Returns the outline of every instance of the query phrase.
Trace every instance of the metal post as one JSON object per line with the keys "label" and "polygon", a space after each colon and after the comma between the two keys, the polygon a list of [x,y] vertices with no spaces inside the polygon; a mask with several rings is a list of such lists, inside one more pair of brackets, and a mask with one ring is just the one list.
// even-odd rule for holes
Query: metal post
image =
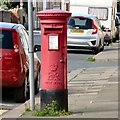
{"label": "metal post", "polygon": [[33,16],[34,16],[33,19],[34,22],[33,23],[34,27],[32,28],[35,29],[37,28],[36,22],[37,24],[37,18],[36,14],[37,10],[37,4],[36,0],[33,0],[33,9],[34,7]]}
{"label": "metal post", "polygon": [[35,90],[34,85],[34,51],[33,47],[34,43],[33,38],[33,8],[32,1],[30,0],[28,0],[28,23],[29,37],[29,44],[30,42],[29,51],[29,57],[30,61],[29,66],[29,74],[30,88],[30,110],[33,111],[35,106],[35,97],[34,88]]}

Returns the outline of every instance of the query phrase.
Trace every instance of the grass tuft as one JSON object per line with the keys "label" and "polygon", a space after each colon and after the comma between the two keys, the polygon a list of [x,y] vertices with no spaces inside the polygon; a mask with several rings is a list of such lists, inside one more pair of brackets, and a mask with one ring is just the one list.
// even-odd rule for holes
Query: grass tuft
{"label": "grass tuft", "polygon": [[71,115],[72,113],[71,112],[67,112],[64,110],[60,109],[60,108],[57,102],[56,101],[52,101],[52,103],[47,105],[46,106],[45,108],[41,110],[37,109],[35,109],[35,112],[34,110],[32,115],[35,116],[58,116]]}
{"label": "grass tuft", "polygon": [[86,60],[90,62],[95,62],[95,58],[91,57],[90,57]]}

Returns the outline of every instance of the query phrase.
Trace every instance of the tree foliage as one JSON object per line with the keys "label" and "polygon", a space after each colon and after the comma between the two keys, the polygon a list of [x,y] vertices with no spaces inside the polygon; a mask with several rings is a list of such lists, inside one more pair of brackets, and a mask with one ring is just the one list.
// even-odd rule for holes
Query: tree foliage
{"label": "tree foliage", "polygon": [[[14,2],[11,0],[0,0],[0,8],[2,6],[3,7],[7,7],[9,9],[16,8],[18,5],[20,8],[20,2]],[[28,9],[27,11],[28,8],[28,6],[27,2],[23,2],[23,8],[24,8],[27,14]]]}
{"label": "tree foliage", "polygon": [[10,0],[1,0],[0,2],[0,6],[4,7],[8,7],[9,9],[11,6],[11,4]]}

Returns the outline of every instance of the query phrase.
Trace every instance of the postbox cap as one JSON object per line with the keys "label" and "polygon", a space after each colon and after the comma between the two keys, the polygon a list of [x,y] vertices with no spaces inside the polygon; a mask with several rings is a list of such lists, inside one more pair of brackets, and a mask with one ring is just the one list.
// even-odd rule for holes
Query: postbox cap
{"label": "postbox cap", "polygon": [[66,17],[67,18],[71,16],[71,13],[67,11],[54,9],[51,9],[47,10],[41,11],[37,13],[37,16],[42,17],[46,17],[44,16],[49,17],[53,17],[57,16]]}

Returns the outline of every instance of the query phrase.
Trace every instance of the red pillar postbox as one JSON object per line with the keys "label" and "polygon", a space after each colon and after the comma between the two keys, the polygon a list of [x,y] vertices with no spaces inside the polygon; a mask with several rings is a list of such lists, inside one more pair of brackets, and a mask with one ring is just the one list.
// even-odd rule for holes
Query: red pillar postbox
{"label": "red pillar postbox", "polygon": [[41,99],[40,104],[41,102],[41,108],[43,108],[48,104],[50,104],[53,100],[57,101],[59,106],[67,111],[68,111],[68,100],[67,81],[67,19],[72,15],[69,12],[61,10],[56,10],[52,9],[54,10],[48,10],[42,11],[37,13],[38,18],[39,16],[41,27],[41,85],[40,96],[41,94]]}

